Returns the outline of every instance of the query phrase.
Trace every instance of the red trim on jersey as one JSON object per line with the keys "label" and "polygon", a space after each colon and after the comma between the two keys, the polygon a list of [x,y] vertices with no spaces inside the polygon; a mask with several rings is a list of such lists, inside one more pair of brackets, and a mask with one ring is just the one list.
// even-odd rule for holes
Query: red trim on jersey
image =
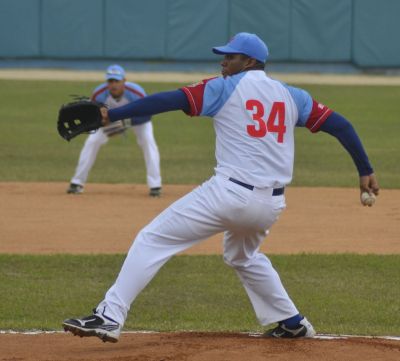
{"label": "red trim on jersey", "polygon": [[325,121],[333,112],[333,111],[323,104],[316,102],[313,98],[313,103],[312,110],[308,119],[306,123],[306,127],[312,132],[314,133],[318,131],[321,126]]}
{"label": "red trim on jersey", "polygon": [[204,93],[205,87],[208,81],[216,78],[214,77],[212,78],[206,79],[192,85],[186,86],[181,89],[186,95],[190,105],[190,110],[188,114],[191,116],[196,116],[200,115],[202,110]]}
{"label": "red trim on jersey", "polygon": [[125,84],[125,89],[128,90],[133,93],[137,95],[142,98],[144,97],[144,94],[135,89],[132,88],[126,85]]}
{"label": "red trim on jersey", "polygon": [[190,108],[188,115],[193,116],[199,115],[199,113],[196,106],[196,102],[192,94],[188,88],[184,87],[180,89],[185,93],[189,102]]}
{"label": "red trim on jersey", "polygon": [[107,90],[107,85],[105,85],[94,93],[92,94],[91,99],[91,100],[95,100],[95,98],[106,90]]}

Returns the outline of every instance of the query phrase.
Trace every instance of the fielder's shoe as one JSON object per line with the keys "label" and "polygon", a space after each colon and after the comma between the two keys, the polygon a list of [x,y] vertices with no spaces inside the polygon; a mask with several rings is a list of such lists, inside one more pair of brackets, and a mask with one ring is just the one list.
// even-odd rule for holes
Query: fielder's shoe
{"label": "fielder's shoe", "polygon": [[273,329],[269,330],[265,333],[264,333],[263,337],[270,338],[310,338],[315,337],[316,333],[313,327],[309,321],[304,317],[300,322],[298,328],[294,329],[290,329],[282,323],[279,323],[277,327]]}
{"label": "fielder's shoe", "polygon": [[67,190],[67,193],[70,194],[79,194],[83,193],[83,188],[85,188],[81,185],[75,184],[73,183],[72,182]]}
{"label": "fielder's shoe", "polygon": [[159,187],[153,187],[155,188],[151,188],[149,194],[150,197],[160,197],[161,195],[161,189],[163,188]]}
{"label": "fielder's shoe", "polygon": [[63,322],[63,326],[65,331],[69,331],[75,335],[83,337],[95,336],[99,338],[104,342],[111,342],[115,343],[118,342],[119,337],[121,330],[121,325],[112,319],[100,313],[93,309],[93,315],[81,318],[82,319],[68,319]]}

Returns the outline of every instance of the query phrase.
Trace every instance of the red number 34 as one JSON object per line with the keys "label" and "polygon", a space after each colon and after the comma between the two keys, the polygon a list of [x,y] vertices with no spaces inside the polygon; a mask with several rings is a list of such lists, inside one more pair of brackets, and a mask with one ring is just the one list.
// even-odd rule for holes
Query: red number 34
{"label": "red number 34", "polygon": [[247,125],[247,131],[250,136],[259,138],[265,136],[269,132],[273,133],[277,133],[277,143],[283,143],[284,135],[286,131],[285,120],[285,102],[274,102],[273,104],[267,121],[264,121],[263,117],[265,112],[263,104],[257,100],[251,99],[246,102],[246,109],[253,112],[252,116],[254,120],[258,123],[258,127],[255,125]]}

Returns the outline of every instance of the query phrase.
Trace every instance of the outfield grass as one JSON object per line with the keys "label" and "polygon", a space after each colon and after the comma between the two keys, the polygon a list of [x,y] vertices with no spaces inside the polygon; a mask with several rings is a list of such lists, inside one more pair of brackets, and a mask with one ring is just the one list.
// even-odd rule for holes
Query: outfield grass
{"label": "outfield grass", "polygon": [[[374,255],[305,255],[270,256],[291,296],[301,311],[310,318],[319,332],[373,335],[400,335],[399,311],[399,255],[378,256]],[[116,277],[124,257],[120,255],[75,256],[71,255],[30,256],[0,255],[0,329],[60,329],[62,320],[72,316],[80,316],[90,313],[92,308],[99,302]],[[172,259],[158,274],[133,305],[125,329],[166,331],[185,330],[214,331],[262,331],[256,320],[247,297],[234,271],[224,264],[220,256],[180,256]]]}
{"label": "outfield grass", "polygon": [[[20,81],[0,80],[0,95],[2,102],[0,113],[2,128],[0,135],[0,181],[68,181],[73,173],[85,136],[81,136],[69,143],[61,139],[56,132],[56,118],[60,104],[69,100],[69,94],[89,94],[98,83],[57,81]],[[364,142],[383,188],[398,188],[400,184],[400,143],[397,138],[400,133],[399,111],[400,87],[332,86],[306,85],[306,89],[316,98],[349,118],[354,124]],[[213,174],[214,164],[214,134],[211,120],[204,118],[189,118],[181,112],[171,112],[154,117],[155,134],[160,148],[164,183],[198,184]],[[311,186],[357,186],[357,174],[350,158],[336,140],[325,134],[312,135],[306,129],[298,129],[296,139],[297,146],[294,185]],[[88,181],[97,182],[118,183],[122,182],[145,183],[144,163],[133,134],[112,140],[101,152]],[[148,93],[177,88],[179,84],[142,83]]]}

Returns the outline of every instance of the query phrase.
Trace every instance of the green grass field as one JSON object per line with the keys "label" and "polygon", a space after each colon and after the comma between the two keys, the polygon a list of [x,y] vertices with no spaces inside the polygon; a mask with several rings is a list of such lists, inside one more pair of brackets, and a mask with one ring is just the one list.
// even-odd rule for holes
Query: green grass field
{"label": "green grass field", "polygon": [[[306,314],[320,332],[377,335],[400,335],[399,311],[399,274],[400,255],[385,256],[329,255],[272,256],[271,257],[291,295],[302,312]],[[124,257],[120,255],[75,256],[69,255],[37,256],[18,256],[0,255],[0,329],[60,329],[63,318],[85,315],[96,305],[115,278]],[[261,331],[253,313],[246,295],[233,271],[223,264],[220,256],[180,256],[168,263],[139,297],[133,308],[126,325],[126,329],[162,330]],[[60,138],[56,130],[56,119],[59,106],[70,99],[69,94],[87,95],[98,83],[43,81],[0,81],[0,120],[2,127],[0,134],[0,181],[59,181],[68,182],[73,173],[85,137],[81,136],[69,143]],[[344,115],[352,121],[361,137],[376,171],[382,188],[400,188],[400,121],[400,87],[315,86],[307,85],[306,89],[317,99]],[[211,119],[189,118],[179,111],[153,117],[155,133],[160,150],[164,183],[198,184],[213,174],[214,164],[214,136]],[[350,158],[337,141],[326,134],[313,135],[304,129],[298,129],[296,140],[297,148],[293,186],[335,186],[358,187],[358,176]],[[144,161],[132,134],[112,140],[101,152],[90,177],[89,182],[124,183],[145,183]],[[179,84],[143,83],[148,93],[177,88]]]}
{"label": "green grass field", "polygon": [[[400,256],[316,255],[297,255],[293,256],[270,256],[290,294],[301,311],[308,316],[320,333],[331,333],[377,335],[400,335],[400,325],[398,316],[400,311],[398,281],[400,277],[399,264]],[[133,305],[125,329],[166,331],[175,330],[228,331],[262,331],[254,315],[246,294],[233,270],[224,264],[221,256],[180,256],[172,259],[158,274]],[[122,255],[74,256],[65,255],[53,256],[12,256],[0,255],[0,284],[1,290],[0,317],[0,329],[60,329],[62,320],[69,317],[86,315],[101,300],[105,292],[113,282],[124,259]]]}
{"label": "green grass field", "polygon": [[[98,83],[45,81],[10,81],[0,80],[0,96],[3,104],[0,110],[2,129],[0,136],[0,181],[68,181],[72,176],[85,136],[81,136],[68,143],[59,137],[56,130],[57,113],[61,104],[70,100],[69,94],[88,95]],[[400,87],[318,86],[306,85],[306,89],[317,99],[343,114],[353,122],[366,148],[383,188],[398,188],[400,184],[400,123],[397,118],[400,111]],[[211,118],[189,118],[180,111],[154,116],[155,135],[160,149],[164,183],[175,184],[198,184],[212,175],[215,164],[214,153],[214,135]],[[339,143],[330,136],[322,133],[314,135],[305,129],[297,129],[294,185],[311,186],[357,186],[358,180],[356,171],[349,156]],[[90,182],[125,183],[145,183],[144,161],[133,134],[112,140],[101,151],[89,179]],[[148,93],[177,88],[180,84],[143,83]]]}

